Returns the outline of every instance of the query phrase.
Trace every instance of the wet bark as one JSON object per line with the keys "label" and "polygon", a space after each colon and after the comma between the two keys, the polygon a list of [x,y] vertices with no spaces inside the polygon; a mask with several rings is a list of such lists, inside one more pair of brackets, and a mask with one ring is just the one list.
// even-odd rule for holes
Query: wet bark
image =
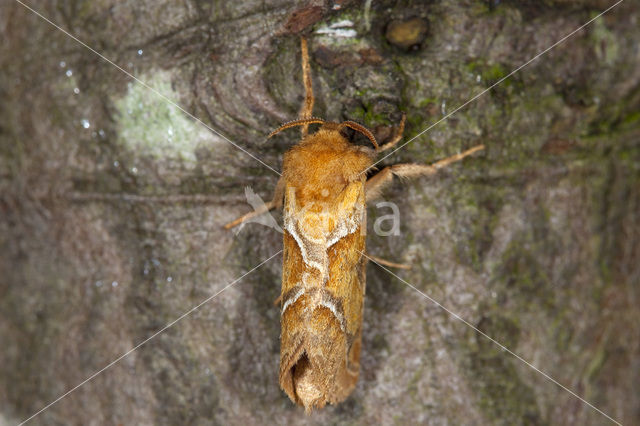
{"label": "wet bark", "polygon": [[640,423],[640,309],[640,114],[639,3],[626,1],[444,121],[439,120],[611,5],[613,0],[558,1],[298,2],[279,0],[236,2],[176,1],[30,1],[38,11],[145,83],[139,83],[14,1],[0,3],[0,329],[0,424],[24,420],[280,250],[281,233],[253,223],[235,234],[221,225],[250,210],[243,188],[249,186],[266,201],[271,197],[283,152],[296,141],[297,131],[266,141],[266,133],[296,116],[303,96],[297,33],[309,35],[317,115],[330,120],[354,119],[370,127],[383,140],[404,111],[407,115],[406,141],[435,125],[385,161],[430,163],[483,142],[487,150],[428,179],[394,183],[384,196],[400,208],[400,234],[383,237],[374,232],[374,222],[390,212],[388,207],[370,207],[368,250],[376,256],[413,265],[410,271],[396,271],[401,278],[467,321],[466,325],[379,267],[368,265],[361,377],[355,392],[345,403],[307,416],[278,389],[279,311],[273,304],[280,291],[281,256],[273,258],[33,419],[38,424],[262,424],[274,423],[606,424],[609,420],[473,330],[475,326],[625,425]]}

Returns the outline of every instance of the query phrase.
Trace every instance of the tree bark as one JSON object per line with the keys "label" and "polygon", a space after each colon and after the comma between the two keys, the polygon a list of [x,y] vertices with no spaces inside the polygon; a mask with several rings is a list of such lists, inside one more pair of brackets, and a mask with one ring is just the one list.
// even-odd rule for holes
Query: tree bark
{"label": "tree bark", "polygon": [[[606,424],[609,419],[483,336],[480,330],[622,424],[640,424],[640,227],[640,4],[627,0],[502,82],[503,78],[613,4],[614,0],[553,1],[283,1],[31,1],[29,5],[91,48],[94,53],[17,2],[0,3],[0,109],[0,416],[0,424],[23,421],[89,377],[93,378],[39,414],[33,424],[371,424]],[[267,201],[277,181],[282,155],[298,138],[293,130],[267,142],[266,135],[281,123],[296,118],[303,98],[298,34],[309,37],[316,102],[314,114],[329,120],[354,120],[367,125],[383,141],[404,112],[408,115],[404,142],[415,139],[381,163],[430,163],[483,142],[486,150],[431,177],[395,183],[383,195],[400,210],[400,235],[377,236],[373,225],[390,212],[387,206],[369,208],[369,253],[413,268],[394,271],[401,279],[372,264],[368,265],[361,374],[356,391],[343,403],[305,416],[278,387],[279,309],[272,304],[279,294],[282,257],[277,255],[283,237],[272,228],[249,223],[237,235],[221,226],[249,210],[244,188],[249,187]],[[92,375],[143,342],[141,346],[98,375]],[[460,110],[455,109],[500,82]]]}

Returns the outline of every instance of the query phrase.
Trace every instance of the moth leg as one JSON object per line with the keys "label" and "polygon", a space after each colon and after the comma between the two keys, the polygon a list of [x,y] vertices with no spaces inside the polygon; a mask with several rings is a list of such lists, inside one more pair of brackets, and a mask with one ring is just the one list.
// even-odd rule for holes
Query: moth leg
{"label": "moth leg", "polygon": [[436,174],[438,170],[462,159],[480,150],[484,149],[484,145],[478,145],[463,152],[444,159],[430,165],[415,164],[411,163],[403,164],[398,164],[386,167],[367,180],[365,188],[366,200],[370,201],[379,197],[383,189],[391,183],[394,175],[403,178],[409,178],[432,175]]}
{"label": "moth leg", "polygon": [[280,294],[276,299],[275,301],[274,299],[273,305],[276,306],[280,305],[282,300],[282,294]]}
{"label": "moth leg", "polygon": [[[301,37],[301,60],[303,76],[303,82],[305,90],[305,99],[299,114],[301,119],[311,118],[314,104],[314,99],[310,66],[308,50],[307,38]],[[301,132],[303,139],[308,133],[308,124],[301,126]]]}
{"label": "moth leg", "polygon": [[392,140],[379,147],[377,151],[379,153],[390,149],[394,147],[402,139],[406,120],[406,114],[402,113],[402,118],[400,123],[396,129]]}
{"label": "moth leg", "polygon": [[406,269],[411,269],[411,266],[406,264],[402,264],[396,263],[389,261],[386,260],[370,254],[366,254],[367,258],[375,263],[393,268]]}
{"label": "moth leg", "polygon": [[224,225],[224,229],[230,229],[242,223],[247,220],[265,213],[273,209],[277,208],[281,208],[283,204],[285,182],[281,176],[277,183],[272,200],[270,202],[266,203],[257,209],[242,216]]}

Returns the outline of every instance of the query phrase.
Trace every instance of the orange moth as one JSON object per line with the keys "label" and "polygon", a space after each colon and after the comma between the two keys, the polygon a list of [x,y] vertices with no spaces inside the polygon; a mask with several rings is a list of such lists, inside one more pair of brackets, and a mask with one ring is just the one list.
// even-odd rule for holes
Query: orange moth
{"label": "orange moth", "polygon": [[[367,179],[367,174],[378,154],[393,147],[401,140],[404,127],[404,116],[391,140],[380,147],[371,132],[360,124],[350,121],[335,123],[311,117],[314,102],[306,38],[301,38],[303,79],[306,95],[299,119],[286,123],[271,133],[270,137],[283,130],[301,126],[302,140],[284,155],[282,175],[276,186],[274,198],[262,207],[224,226],[230,228],[274,208],[283,208],[284,236],[282,287],[279,302],[281,310],[281,341],[279,379],[280,385],[292,401],[305,407],[306,411],[343,401],[353,390],[358,380],[361,345],[365,288],[365,264],[370,255],[365,255],[366,219],[366,203],[379,196],[382,189],[392,182],[393,176],[412,177],[436,174],[436,170],[485,148],[480,145],[431,165],[413,164],[398,164],[386,167]],[[353,144],[343,133],[348,127],[368,137],[372,147]],[[321,124],[314,134],[308,131],[309,124]],[[380,263],[398,267],[404,266],[376,259]]]}

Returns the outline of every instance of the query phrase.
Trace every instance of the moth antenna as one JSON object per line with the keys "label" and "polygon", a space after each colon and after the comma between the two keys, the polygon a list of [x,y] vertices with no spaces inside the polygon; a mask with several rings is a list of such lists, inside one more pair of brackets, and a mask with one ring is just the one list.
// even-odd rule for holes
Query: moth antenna
{"label": "moth antenna", "polygon": [[290,121],[283,124],[278,128],[271,132],[267,137],[270,138],[281,131],[294,127],[309,124],[324,124],[326,120],[316,117],[310,117],[312,118],[307,118]]}
{"label": "moth antenna", "polygon": [[365,127],[360,124],[353,121],[345,121],[340,124],[340,127],[348,127],[361,133],[367,137],[372,143],[377,150],[379,147],[377,142],[373,134]]}

